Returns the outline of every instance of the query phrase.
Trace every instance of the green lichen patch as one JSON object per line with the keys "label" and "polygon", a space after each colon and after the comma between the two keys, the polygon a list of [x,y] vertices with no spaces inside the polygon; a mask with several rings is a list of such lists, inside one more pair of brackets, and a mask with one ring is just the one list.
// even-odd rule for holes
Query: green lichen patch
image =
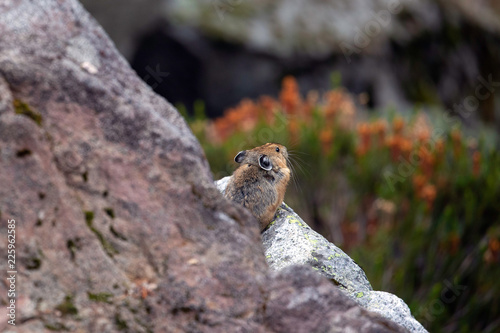
{"label": "green lichen patch", "polygon": [[18,114],[26,116],[34,121],[37,125],[41,127],[42,125],[42,119],[43,121],[41,114],[31,109],[28,104],[25,103],[17,99],[16,98],[13,102],[14,109],[16,114]]}
{"label": "green lichen patch", "polygon": [[69,295],[66,295],[64,301],[56,307],[56,310],[60,311],[62,315],[76,315],[78,314],[78,310],[74,304],[73,303],[73,296]]}
{"label": "green lichen patch", "polygon": [[293,224],[297,223],[296,224],[301,227],[302,227],[306,226],[303,224],[296,218],[292,215],[289,215],[286,217],[288,221],[288,223]]}
{"label": "green lichen patch", "polygon": [[99,293],[95,293],[87,292],[87,293],[89,300],[96,302],[101,302],[111,304],[111,302],[110,298],[113,297],[113,294],[105,292]]}
{"label": "green lichen patch", "polygon": [[357,298],[360,298],[364,296],[364,293],[362,292],[358,292],[356,295]]}
{"label": "green lichen patch", "polygon": [[101,244],[103,248],[110,257],[114,257],[112,256],[119,253],[118,252],[104,237],[100,231],[93,226],[94,212],[90,211],[86,211],[84,212],[85,218],[85,220],[88,227],[97,237]]}
{"label": "green lichen patch", "polygon": [[84,211],[85,219],[87,226],[91,227],[93,222],[94,216],[94,212],[92,211]]}
{"label": "green lichen patch", "polygon": [[51,331],[69,331],[69,329],[63,324],[59,322],[55,322],[57,323],[48,323],[44,325],[46,329],[50,330]]}

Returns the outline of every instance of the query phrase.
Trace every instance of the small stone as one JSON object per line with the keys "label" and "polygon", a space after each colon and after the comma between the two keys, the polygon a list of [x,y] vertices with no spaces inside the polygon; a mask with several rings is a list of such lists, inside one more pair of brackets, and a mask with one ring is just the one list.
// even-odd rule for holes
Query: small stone
{"label": "small stone", "polygon": [[91,74],[95,74],[99,71],[98,70],[94,65],[89,62],[85,61],[86,62],[81,63],[81,68],[85,70],[89,73]]}

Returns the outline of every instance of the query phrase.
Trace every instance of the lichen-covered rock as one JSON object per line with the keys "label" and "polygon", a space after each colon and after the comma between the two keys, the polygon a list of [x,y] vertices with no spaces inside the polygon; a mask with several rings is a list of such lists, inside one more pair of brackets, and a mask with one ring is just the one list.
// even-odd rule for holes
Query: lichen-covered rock
{"label": "lichen-covered rock", "polygon": [[369,291],[367,292],[362,292],[358,293],[356,300],[357,303],[366,309],[377,313],[403,326],[411,332],[427,332],[423,326],[412,316],[409,308],[403,300],[396,296],[390,293],[381,291]]}
{"label": "lichen-covered rock", "polygon": [[[426,332],[422,325],[414,319],[407,305],[398,297],[390,293],[373,290],[364,272],[347,254],[313,230],[288,206],[284,202],[277,211],[276,218],[262,234],[262,242],[268,264],[274,270],[278,271],[290,266],[303,264],[308,265],[331,280],[347,296],[366,309],[377,313],[399,324],[412,332]],[[224,192],[230,177],[225,177],[215,183],[220,192]]]}
{"label": "lichen-covered rock", "polygon": [[299,264],[305,264],[309,265],[330,279],[351,298],[355,299],[359,292],[373,290],[363,270],[346,254],[340,249],[310,228],[292,209],[284,204],[278,209],[276,218],[262,234],[262,240],[268,264],[273,270],[278,270],[290,265]]}
{"label": "lichen-covered rock", "polygon": [[[348,299],[344,300],[344,296],[341,291],[326,279],[305,266],[291,265],[275,272],[274,279],[270,281],[269,287],[271,291],[268,296],[265,316],[270,324],[270,330],[277,332],[302,332],[306,333],[315,332],[343,333],[348,332],[377,332],[383,330],[400,328],[394,323],[390,323],[384,328],[378,323],[368,323],[358,320],[359,316],[371,316],[375,319],[380,318],[380,315],[368,312],[357,306],[355,302]],[[321,316],[303,311],[304,308],[311,306],[312,303],[316,308],[320,308],[323,315]],[[298,290],[295,294],[287,293],[289,289]]]}

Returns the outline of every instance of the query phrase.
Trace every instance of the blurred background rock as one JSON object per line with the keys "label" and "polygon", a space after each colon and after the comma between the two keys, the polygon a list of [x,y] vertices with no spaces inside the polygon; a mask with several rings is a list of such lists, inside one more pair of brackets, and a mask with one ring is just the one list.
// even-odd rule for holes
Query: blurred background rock
{"label": "blurred background rock", "polygon": [[362,266],[375,289],[389,291],[403,298],[417,319],[431,332],[499,332],[500,328],[500,176],[499,132],[500,128],[500,5],[494,1],[434,0],[413,1],[309,0],[146,0],[96,1],[84,0],[83,4],[106,30],[139,75],[158,93],[165,97],[183,113],[203,147],[216,179],[231,174],[234,169],[232,160],[237,151],[272,141],[287,145],[300,165],[294,171],[296,184],[289,187],[285,201],[311,226],[343,249]]}
{"label": "blurred background rock", "polygon": [[[351,1],[343,0],[318,1],[294,0],[283,1],[269,0],[250,1],[236,0],[139,0],[105,1],[83,0],[83,4],[103,26],[140,76],[149,78],[155,69],[170,73],[159,82],[152,78],[147,82],[172,103],[183,103],[191,112],[196,99],[204,100],[208,116],[221,115],[224,109],[235,104],[244,97],[254,98],[262,94],[277,94],[281,80],[285,76],[291,74],[297,78],[302,91],[327,89],[330,83],[329,76],[333,71],[340,72],[344,86],[353,93],[366,93],[370,107],[394,106],[403,111],[415,104],[442,105],[448,109],[474,91],[478,75],[500,77],[498,62],[500,58],[500,7],[496,1],[426,0]],[[479,110],[467,122],[479,119],[498,125],[498,92],[479,106]]]}

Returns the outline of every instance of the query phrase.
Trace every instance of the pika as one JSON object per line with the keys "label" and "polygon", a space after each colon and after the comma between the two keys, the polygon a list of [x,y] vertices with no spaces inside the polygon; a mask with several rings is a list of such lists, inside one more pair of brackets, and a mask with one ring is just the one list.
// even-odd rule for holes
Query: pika
{"label": "pika", "polygon": [[225,197],[242,205],[248,209],[256,217],[259,222],[261,231],[265,229],[273,219],[278,208],[283,201],[288,183],[290,179],[291,172],[288,166],[288,153],[286,147],[282,145],[274,143],[268,143],[252,149],[239,152],[233,160],[241,165],[235,170],[225,190]]}

